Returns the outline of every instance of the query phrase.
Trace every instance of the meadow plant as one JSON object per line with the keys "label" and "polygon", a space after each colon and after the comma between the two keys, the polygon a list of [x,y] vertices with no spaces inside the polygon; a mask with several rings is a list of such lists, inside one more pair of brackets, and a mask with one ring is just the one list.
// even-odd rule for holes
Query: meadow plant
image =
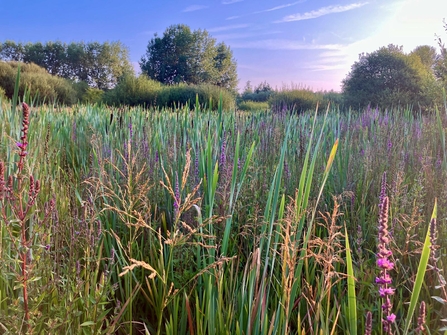
{"label": "meadow plant", "polygon": [[[1,230],[7,232],[8,237],[2,237],[2,249],[10,252],[2,252],[5,264],[8,269],[2,269],[6,272],[14,278],[14,292],[18,287],[21,293],[19,298],[20,306],[17,311],[23,316],[22,332],[26,333],[31,332],[34,326],[34,321],[31,314],[36,312],[37,305],[32,306],[29,294],[31,283],[36,282],[41,278],[34,277],[35,259],[41,253],[49,250],[50,245],[43,244],[46,238],[41,229],[50,217],[54,209],[54,198],[42,210],[43,218],[35,208],[35,204],[41,189],[40,181],[35,179],[32,174],[28,174],[28,187],[25,183],[27,172],[25,168],[26,159],[28,155],[28,133],[30,122],[29,118],[30,108],[26,103],[22,103],[22,124],[20,141],[16,143],[18,159],[14,173],[5,176],[7,169],[4,162],[0,160],[0,205],[1,209],[0,216]],[[3,246],[5,241],[9,241],[9,248]],[[17,295],[13,294],[14,298],[10,297],[13,302]],[[7,316],[8,311],[4,311]]]}

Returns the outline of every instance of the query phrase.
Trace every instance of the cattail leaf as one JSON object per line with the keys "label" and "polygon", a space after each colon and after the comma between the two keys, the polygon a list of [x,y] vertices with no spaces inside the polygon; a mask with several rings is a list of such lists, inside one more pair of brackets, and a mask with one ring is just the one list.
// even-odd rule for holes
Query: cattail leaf
{"label": "cattail leaf", "polygon": [[355,285],[355,281],[351,251],[350,247],[348,233],[345,225],[345,238],[346,258],[347,274],[348,296],[348,314],[350,334],[355,335],[357,334],[357,313],[356,298]]}

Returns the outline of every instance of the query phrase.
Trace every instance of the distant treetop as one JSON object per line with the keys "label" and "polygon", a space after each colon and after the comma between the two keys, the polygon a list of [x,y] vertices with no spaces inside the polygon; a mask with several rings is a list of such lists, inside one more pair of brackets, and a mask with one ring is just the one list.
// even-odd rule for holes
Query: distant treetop
{"label": "distant treetop", "polygon": [[160,38],[156,33],[153,38],[149,41],[145,55],[141,58],[140,65],[142,72],[151,78],[165,84],[187,83],[196,84],[207,83],[222,87],[234,92],[236,91],[237,79],[236,62],[229,47],[223,43],[216,44],[216,40],[210,36],[206,30],[200,30],[192,31],[187,25],[179,24],[168,27]]}

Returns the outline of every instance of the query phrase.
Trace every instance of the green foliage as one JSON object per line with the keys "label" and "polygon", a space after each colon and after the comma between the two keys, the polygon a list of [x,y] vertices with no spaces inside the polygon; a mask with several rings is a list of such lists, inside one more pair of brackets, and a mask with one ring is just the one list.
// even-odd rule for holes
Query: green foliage
{"label": "green foliage", "polygon": [[7,99],[5,90],[1,87],[0,88],[0,100],[5,101],[3,100]]}
{"label": "green foliage", "polygon": [[86,91],[85,96],[84,94],[82,102],[93,104],[100,102],[104,93],[104,91],[100,89],[96,88],[93,88],[89,87]]}
{"label": "green foliage", "polygon": [[[77,95],[71,84],[68,80],[58,77],[50,75],[46,70],[34,64],[20,64],[21,77],[20,84],[18,93],[20,97],[24,96],[25,92],[38,102],[47,102],[51,103],[58,102],[62,104],[71,105],[77,101]],[[17,72],[18,62],[0,62],[0,86],[4,89],[5,95],[11,99],[14,93],[15,80]]]}
{"label": "green foliage", "polygon": [[119,82],[114,89],[107,92],[104,96],[104,102],[110,105],[125,105],[134,106],[138,105],[155,106],[157,105],[157,98],[163,86],[158,82],[150,79],[146,75],[141,75],[138,77],[131,75],[125,75]]}
{"label": "green foliage", "polygon": [[323,98],[322,102],[327,103],[328,101],[331,105],[332,106],[336,106],[340,107],[344,106],[344,104],[343,95],[340,93],[332,90],[330,91],[323,91],[318,93],[322,94]]}
{"label": "green foliage", "polygon": [[297,88],[294,88],[290,90],[283,90],[276,93],[269,101],[271,108],[275,111],[288,110],[292,110],[298,112],[302,112],[308,110],[315,110],[317,104],[324,105],[326,104],[321,93],[317,93],[305,88],[301,89]]}
{"label": "green foliage", "polygon": [[193,85],[181,84],[176,85],[171,85],[163,86],[157,98],[157,105],[164,107],[174,107],[189,106],[189,109],[193,109],[196,101],[196,96],[198,96],[198,101],[201,106],[215,110],[218,108],[219,101],[222,97],[223,108],[228,110],[234,108],[234,96],[226,90],[216,86],[208,84]]}
{"label": "green foliage", "polygon": [[133,72],[129,59],[127,48],[119,42],[107,42],[103,43],[93,42],[86,43],[82,42],[66,44],[61,42],[33,43],[22,44],[11,41],[0,43],[0,59],[7,61],[22,61],[26,63],[33,63],[45,69],[51,74],[75,81],[83,81],[87,83],[92,87],[104,90],[115,86],[121,76]]}
{"label": "green foliage", "polygon": [[120,105],[162,107],[178,107],[188,106],[192,110],[196,102],[196,95],[200,105],[210,107],[210,101],[212,109],[217,109],[221,96],[224,109],[232,109],[234,106],[234,98],[232,94],[226,90],[210,84],[190,85],[185,84],[169,85],[164,85],[143,75],[137,77],[129,75],[121,79],[118,85],[113,89],[105,93],[103,101],[110,105]]}
{"label": "green foliage", "polygon": [[[32,111],[28,133],[27,162],[24,166],[22,188],[13,183],[17,200],[21,192],[26,207],[29,192],[29,174],[41,181],[41,190],[30,212],[30,221],[35,227],[31,248],[34,258],[28,265],[29,334],[59,333],[64,334],[227,334],[365,334],[364,317],[367,311],[373,312],[372,334],[381,332],[381,301],[375,280],[379,270],[376,266],[378,198],[382,173],[387,170],[390,205],[389,230],[395,266],[389,273],[396,291],[392,297],[393,311],[398,316],[394,328],[415,330],[418,300],[426,302],[426,332],[437,333],[445,316],[445,274],[446,230],[444,225],[438,224],[437,242],[433,242],[424,279],[421,274],[427,259],[427,225],[437,196],[437,218],[446,217],[447,160],[445,156],[445,113],[423,115],[409,110],[366,110],[354,113],[331,109],[323,116],[319,113],[273,113],[264,111],[224,113],[222,109],[212,111],[199,104],[197,110],[135,107],[123,108],[98,106],[78,105],[72,109],[36,108]],[[7,197],[9,176],[15,177],[18,158],[16,141],[20,138],[20,119],[8,103],[0,107],[0,160],[4,161],[4,173],[0,183],[0,332],[23,334],[23,299],[19,280],[21,245],[13,210]],[[54,215],[48,215],[48,224],[37,224],[48,211],[47,202],[55,200]]]}
{"label": "green foliage", "polygon": [[248,100],[244,100],[238,104],[238,109],[242,111],[258,111],[267,110],[269,109],[269,105],[268,102],[260,102]]}
{"label": "green foliage", "polygon": [[359,60],[352,66],[351,71],[343,81],[343,92],[346,104],[355,108],[362,108],[368,105],[381,107],[390,106],[404,106],[411,105],[418,106],[425,110],[429,109],[436,102],[435,98],[439,96],[440,91],[437,85],[431,69],[433,52],[430,48],[419,47],[410,55],[404,54],[401,47],[391,45],[383,47],[373,53],[360,55]]}
{"label": "green foliage", "polygon": [[[434,69],[436,77],[439,79],[442,84],[444,88],[447,88],[447,49],[444,43],[441,38],[442,37],[438,37],[438,45],[440,49],[440,53],[437,57],[435,61]],[[447,33],[447,23],[444,19],[444,28]]]}
{"label": "green foliage", "polygon": [[267,82],[261,82],[258,86],[253,89],[251,86],[250,82],[248,81],[240,98],[243,101],[266,102],[275,94],[275,92]]}
{"label": "green foliage", "polygon": [[231,91],[235,91],[237,83],[236,62],[229,47],[222,43],[216,44],[216,40],[210,36],[206,30],[202,30],[192,31],[188,26],[180,24],[168,27],[161,38],[155,34],[154,38],[148,43],[146,54],[141,58],[140,64],[142,72],[146,74],[151,78],[165,84],[177,84],[181,83],[196,84],[201,84],[206,83],[215,85]]}

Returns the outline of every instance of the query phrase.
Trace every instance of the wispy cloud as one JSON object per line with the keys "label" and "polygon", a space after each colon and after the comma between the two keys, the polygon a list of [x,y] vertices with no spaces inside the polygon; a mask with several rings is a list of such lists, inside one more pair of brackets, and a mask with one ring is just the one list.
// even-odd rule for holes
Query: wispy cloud
{"label": "wispy cloud", "polygon": [[264,10],[254,12],[254,14],[262,13],[267,12],[273,11],[289,7],[305,2],[307,0],[300,0],[302,1],[297,1],[295,2],[282,5],[281,5],[271,8]]}
{"label": "wispy cloud", "polygon": [[232,20],[240,18],[242,16],[229,16],[231,17],[227,17],[226,20]]}
{"label": "wispy cloud", "polygon": [[249,26],[249,24],[236,24],[238,25],[233,25],[217,27],[208,29],[206,29],[210,32],[218,32],[231,30],[245,28]]}
{"label": "wispy cloud", "polygon": [[360,3],[354,3],[347,5],[339,5],[323,7],[319,9],[308,12],[289,15],[278,21],[275,21],[276,23],[285,22],[297,21],[317,18],[323,16],[331,14],[349,11],[354,9],[359,8],[369,3],[367,2],[362,2]]}
{"label": "wispy cloud", "polygon": [[336,50],[340,49],[343,45],[335,44],[304,44],[295,40],[266,39],[267,40],[251,41],[238,44],[231,44],[232,48],[242,48],[255,49],[278,50]]}
{"label": "wispy cloud", "polygon": [[257,32],[253,32],[235,33],[225,33],[221,34],[213,35],[214,38],[225,41],[239,39],[250,38],[268,35],[279,34],[282,32],[280,31],[268,31],[266,32],[260,32],[262,33]]}
{"label": "wispy cloud", "polygon": [[243,1],[244,0],[223,0],[222,3],[222,4],[226,5],[235,3]]}
{"label": "wispy cloud", "polygon": [[198,5],[192,5],[187,7],[181,12],[191,12],[201,10],[207,8],[208,8],[208,6]]}

